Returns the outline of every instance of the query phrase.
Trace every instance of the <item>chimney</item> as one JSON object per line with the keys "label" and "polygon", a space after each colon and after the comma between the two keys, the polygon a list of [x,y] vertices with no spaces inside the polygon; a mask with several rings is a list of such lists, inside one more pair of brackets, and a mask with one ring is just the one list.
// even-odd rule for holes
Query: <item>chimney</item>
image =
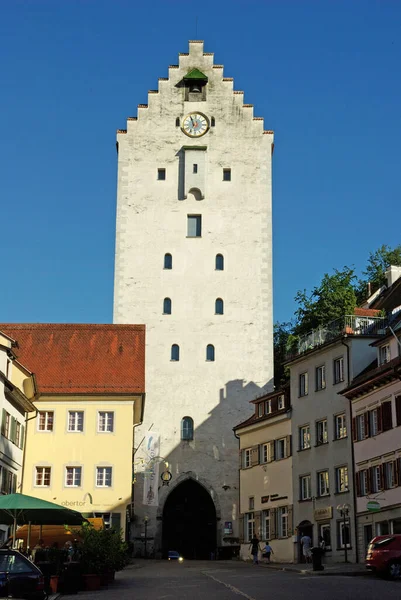
{"label": "chimney", "polygon": [[371,290],[372,285],[371,287],[371,282],[368,282],[367,285],[367,296],[369,299],[372,293]]}
{"label": "chimney", "polygon": [[397,266],[391,265],[387,270],[385,273],[387,280],[387,286],[389,287],[393,285],[401,276],[401,266]]}

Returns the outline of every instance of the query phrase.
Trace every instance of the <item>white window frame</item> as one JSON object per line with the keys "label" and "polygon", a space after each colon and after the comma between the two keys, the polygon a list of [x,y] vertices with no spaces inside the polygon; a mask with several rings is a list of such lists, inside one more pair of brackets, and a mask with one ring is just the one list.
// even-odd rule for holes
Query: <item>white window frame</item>
{"label": "white window frame", "polygon": [[[113,468],[110,466],[96,466],[96,487],[99,488],[111,488],[113,485]],[[109,470],[110,472],[110,485],[107,485],[107,476]],[[98,484],[99,480],[99,475],[101,475],[100,480],[103,482]]]}
{"label": "white window frame", "polygon": [[386,364],[386,363],[390,362],[391,359],[390,344],[385,344],[379,347],[379,355],[380,365]]}
{"label": "white window frame", "polygon": [[310,424],[302,426],[299,429],[300,446],[300,450],[303,450],[311,448],[311,441],[310,428]]}
{"label": "white window frame", "polygon": [[288,506],[282,507],[277,507],[277,538],[288,538]]}
{"label": "white window frame", "polygon": [[[77,488],[82,486],[82,468],[83,467],[79,466],[70,465],[65,467],[65,487],[72,488]],[[68,471],[72,469],[72,479],[73,483],[71,484],[68,483]],[[76,483],[77,475],[79,471],[79,483]]]}
{"label": "white window frame", "polygon": [[381,488],[381,474],[380,465],[374,465],[372,468],[372,490],[370,490],[374,493],[376,493],[380,492]]}
{"label": "white window frame", "polygon": [[299,397],[304,397],[308,395],[308,372],[306,371],[304,372],[299,374]]}
{"label": "white window frame", "polygon": [[[287,444],[287,440],[285,436],[284,438],[280,438],[275,441],[275,460],[281,460],[286,458],[287,456],[287,450],[286,446]],[[282,448],[283,450],[282,456],[280,455],[279,448]]]}
{"label": "white window frame", "polygon": [[368,492],[368,470],[366,469],[362,469],[356,473],[358,478],[359,476],[360,492],[361,496],[366,496]]}
{"label": "white window frame", "polygon": [[282,395],[278,396],[278,410],[283,410],[285,407],[285,398],[283,393]]}
{"label": "white window frame", "polygon": [[270,398],[269,400],[265,400],[264,405],[264,410],[266,415],[271,414],[272,412],[272,402]]}
{"label": "white window frame", "polygon": [[334,384],[336,384],[340,383],[344,381],[344,359],[343,357],[339,357],[333,360],[333,376]]}
{"label": "white window frame", "polygon": [[349,484],[348,467],[346,465],[335,468],[336,484],[336,493],[344,493],[349,491]]}
{"label": "white window frame", "polygon": [[375,408],[369,411],[369,429],[370,437],[374,437],[378,435],[378,408]]}
{"label": "white window frame", "polygon": [[266,509],[262,511],[262,539],[269,541],[271,536],[271,513],[270,509]]}
{"label": "white window frame", "polygon": [[317,473],[318,479],[318,496],[321,497],[326,496],[330,494],[329,476],[329,472],[328,470],[324,470]]}
{"label": "white window frame", "polygon": [[[39,465],[41,466],[35,466],[35,487],[45,487],[47,488],[51,486],[51,467],[49,466],[43,466]],[[48,476],[48,483],[46,484],[45,482],[47,478],[47,474]],[[39,479],[41,479],[42,483],[38,483]]]}
{"label": "white window frame", "polygon": [[258,405],[258,417],[262,417],[264,414],[264,406],[263,402],[260,402]]}
{"label": "white window frame", "polygon": [[[70,433],[83,433],[84,429],[84,411],[82,410],[70,410],[68,411],[67,420],[67,431]],[[79,421],[79,415],[82,414],[82,429],[78,429]],[[74,415],[73,426],[73,428],[70,428],[71,421],[70,420],[71,415]]]}
{"label": "white window frame", "polygon": [[319,365],[316,369],[316,391],[318,391],[322,390],[326,388],[326,380],[325,369],[325,365]]}
{"label": "white window frame", "polygon": [[[339,547],[341,548],[345,548],[344,537],[344,522],[343,520],[341,521],[337,521]],[[348,529],[349,535],[349,542],[346,544],[347,548],[351,548],[351,531],[350,520],[346,518],[345,525]]]}
{"label": "white window frame", "polygon": [[[396,484],[395,476],[394,461],[388,461],[384,463],[384,465],[385,475],[387,487],[389,489],[396,487],[395,482]],[[391,478],[391,483],[390,480],[390,476]]]}
{"label": "white window frame", "polygon": [[267,463],[271,461],[270,450],[270,443],[263,443],[261,447],[261,462],[263,463]]}
{"label": "white window frame", "polygon": [[248,448],[243,450],[243,468],[247,468],[251,467],[251,448]]}
{"label": "white window frame", "polygon": [[255,500],[254,496],[252,496],[248,498],[248,511],[250,512],[254,512],[255,508]]}
{"label": "white window frame", "polygon": [[328,443],[328,424],[327,419],[322,419],[316,422],[316,446],[326,444]]}
{"label": "white window frame", "polygon": [[[113,411],[98,411],[98,420],[97,418],[98,423],[97,432],[100,433],[114,433],[114,422],[115,412]],[[101,427],[101,415],[105,415],[104,424],[105,428],[103,430]],[[109,422],[110,418],[109,417],[111,414],[111,425],[112,425],[111,429],[108,429]]]}
{"label": "white window frame", "polygon": [[356,416],[357,436],[357,440],[360,441],[365,439],[366,433],[365,418],[365,414],[363,413]]}
{"label": "white window frame", "polygon": [[[347,430],[346,415],[347,414],[344,413],[337,415],[335,417],[335,438],[336,440],[341,439],[343,439],[347,437]],[[341,431],[343,432],[341,435]]]}
{"label": "white window frame", "polygon": [[330,523],[323,523],[319,524],[319,534],[324,540],[324,530],[328,529],[330,533],[330,544],[327,544],[325,541],[325,550],[331,550],[332,548],[331,528],[331,527]]}
{"label": "white window frame", "polygon": [[[52,433],[54,430],[54,411],[49,411],[45,410],[47,411],[40,411],[38,412],[37,423],[37,431],[43,433]],[[41,415],[44,415],[44,428],[43,430],[40,426],[40,421]],[[49,428],[49,424],[51,424],[51,428]],[[48,416],[52,414],[51,418]]]}
{"label": "white window frame", "polygon": [[309,474],[300,477],[300,494],[301,500],[308,500],[312,498],[311,485],[311,475]]}
{"label": "white window frame", "polygon": [[245,540],[246,542],[250,542],[254,535],[255,531],[255,523],[254,512],[247,512],[244,516],[244,534]]}

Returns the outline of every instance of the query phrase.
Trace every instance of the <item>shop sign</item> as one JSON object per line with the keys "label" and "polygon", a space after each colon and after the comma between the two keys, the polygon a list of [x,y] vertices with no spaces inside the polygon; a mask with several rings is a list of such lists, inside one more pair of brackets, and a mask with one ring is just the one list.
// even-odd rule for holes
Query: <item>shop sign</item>
{"label": "shop sign", "polygon": [[368,511],[373,512],[379,512],[381,507],[379,502],[374,500],[370,500],[372,501],[368,501],[366,507]]}
{"label": "shop sign", "polygon": [[332,519],[333,514],[333,510],[331,506],[330,507],[320,508],[315,509],[314,512],[314,517],[315,521],[323,520]]}
{"label": "shop sign", "polygon": [[233,533],[232,522],[225,522],[224,525],[224,534],[231,534]]}

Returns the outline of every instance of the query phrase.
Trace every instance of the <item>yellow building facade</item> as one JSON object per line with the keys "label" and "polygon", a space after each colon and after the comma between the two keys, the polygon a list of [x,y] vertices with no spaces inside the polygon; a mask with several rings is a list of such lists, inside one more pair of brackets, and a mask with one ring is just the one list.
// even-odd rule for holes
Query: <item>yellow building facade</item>
{"label": "yellow building facade", "polygon": [[21,492],[77,510],[87,517],[102,517],[106,526],[122,530],[124,536],[128,537],[130,517],[133,513],[133,455],[135,426],[142,422],[144,409],[144,368],[145,326],[125,325],[60,325],[23,324],[4,326],[7,333],[19,337],[19,355],[30,361],[37,380],[38,393],[35,399],[36,416],[27,422],[25,456]]}

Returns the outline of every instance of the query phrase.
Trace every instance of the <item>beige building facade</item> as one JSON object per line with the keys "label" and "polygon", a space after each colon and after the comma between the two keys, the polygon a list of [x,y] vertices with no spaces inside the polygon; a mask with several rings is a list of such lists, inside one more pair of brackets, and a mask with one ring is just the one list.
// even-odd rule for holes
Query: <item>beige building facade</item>
{"label": "beige building facade", "polygon": [[294,562],[293,515],[291,411],[289,387],[282,390],[262,396],[253,401],[255,412],[249,419],[233,428],[235,433],[239,438],[240,446],[240,522],[241,558],[247,561],[250,557],[250,541],[255,534],[261,542],[262,548],[268,541],[273,549],[272,562]]}

